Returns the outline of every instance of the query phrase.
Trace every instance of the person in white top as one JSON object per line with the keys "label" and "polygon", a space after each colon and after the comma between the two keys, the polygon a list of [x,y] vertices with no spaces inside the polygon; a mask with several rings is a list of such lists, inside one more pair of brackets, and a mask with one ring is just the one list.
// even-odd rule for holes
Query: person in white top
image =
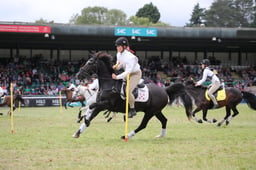
{"label": "person in white top", "polygon": [[135,99],[133,94],[132,93],[132,92],[135,88],[139,82],[142,76],[142,74],[138,60],[137,56],[130,52],[129,47],[129,43],[126,37],[119,37],[116,41],[115,43],[117,51],[117,59],[116,63],[113,67],[113,69],[117,69],[118,70],[121,68],[125,69],[123,70],[125,71],[118,75],[117,75],[113,73],[112,76],[113,79],[126,79],[127,75],[130,74],[129,94],[129,118],[131,118],[136,115],[135,104]]}
{"label": "person in white top", "polygon": [[76,97],[78,89],[77,88],[70,80],[69,85],[70,86],[66,89],[73,91],[72,96],[73,99]]}
{"label": "person in white top", "polygon": [[4,94],[4,91],[2,87],[0,87],[0,96],[1,98]]}
{"label": "person in white top", "polygon": [[212,83],[210,89],[209,87],[208,94],[209,96],[213,102],[214,105],[213,108],[218,108],[218,104],[214,95],[212,94],[220,87],[221,83],[220,85],[220,80],[215,73],[211,70],[210,69],[208,66],[210,65],[210,61],[208,59],[204,59],[203,61],[202,59],[201,66],[203,70],[203,75],[202,79],[198,81],[195,85],[196,86],[198,86],[202,84],[206,81],[207,78],[210,78],[211,82]]}
{"label": "person in white top", "polygon": [[87,89],[90,94],[90,97],[87,97],[86,100],[86,105],[89,106],[85,108],[89,108],[85,111],[84,115],[87,117],[84,117],[88,120],[90,117],[93,110],[94,109],[90,109],[90,105],[96,102],[97,95],[99,87],[98,79],[96,74],[95,74],[91,76],[91,80],[87,86]]}

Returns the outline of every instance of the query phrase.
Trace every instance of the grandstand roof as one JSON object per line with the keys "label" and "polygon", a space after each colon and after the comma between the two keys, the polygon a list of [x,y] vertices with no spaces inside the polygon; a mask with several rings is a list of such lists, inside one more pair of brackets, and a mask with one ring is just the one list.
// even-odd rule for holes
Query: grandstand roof
{"label": "grandstand roof", "polygon": [[[137,50],[154,51],[191,51],[224,52],[234,51],[249,52],[256,52],[256,29],[246,28],[217,28],[199,27],[195,28],[187,27],[157,27],[157,36],[141,36],[129,37],[135,39],[130,39],[130,43],[133,49]],[[12,30],[6,29],[6,26],[20,27],[31,26],[40,27],[39,25],[19,23],[6,23],[0,22],[0,48],[5,48],[9,49],[13,48],[26,49],[43,49],[88,50],[115,50],[114,42],[117,37],[114,30],[118,27],[112,26],[79,25],[62,25],[58,24],[46,25],[42,25],[51,28],[49,32],[29,30],[20,30],[16,28]]]}

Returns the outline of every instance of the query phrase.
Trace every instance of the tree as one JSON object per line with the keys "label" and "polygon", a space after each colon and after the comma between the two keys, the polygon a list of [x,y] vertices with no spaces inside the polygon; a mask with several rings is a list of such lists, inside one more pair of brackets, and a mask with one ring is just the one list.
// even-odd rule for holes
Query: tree
{"label": "tree", "polygon": [[192,12],[191,18],[190,19],[190,23],[186,24],[186,26],[193,27],[199,26],[204,23],[203,20],[204,16],[205,18],[205,13],[206,9],[204,8],[200,8],[199,3],[197,3],[194,7],[193,11]]}
{"label": "tree", "polygon": [[234,3],[235,8],[239,11],[238,16],[240,21],[240,25],[243,27],[249,27],[254,20],[255,14],[255,7],[253,5],[253,0],[235,0]]}
{"label": "tree", "polygon": [[221,27],[238,27],[242,26],[246,27],[251,25],[249,24],[253,22],[254,14],[255,11],[253,7],[253,0],[217,0],[212,3],[212,4],[209,10],[206,11],[206,15],[205,18],[206,22],[206,26]]}
{"label": "tree", "polygon": [[42,18],[40,18],[40,19],[35,21],[36,24],[53,24],[55,22],[53,21],[48,21]]}
{"label": "tree", "polygon": [[91,7],[85,8],[81,11],[81,15],[76,14],[72,16],[69,22],[72,24],[87,24],[112,25],[125,25],[126,23],[126,15],[123,11],[115,9],[108,10],[107,8],[103,7],[99,7],[95,6],[97,7]]}
{"label": "tree", "polygon": [[141,26],[149,26],[150,25],[150,21],[149,18],[145,17],[143,17],[131,16],[129,19],[130,22],[134,24],[132,25]]}
{"label": "tree", "polygon": [[126,14],[122,11],[117,9],[112,9],[107,12],[106,20],[106,24],[109,25],[126,25],[127,21],[126,18],[127,18]]}
{"label": "tree", "polygon": [[157,21],[159,22],[155,23],[150,22],[149,18],[143,17],[131,16],[128,21],[131,23],[133,24],[131,25],[140,26],[148,26],[161,27],[165,27],[169,26],[169,25],[163,22]]}
{"label": "tree", "polygon": [[108,9],[103,7],[87,7],[89,8],[84,8],[81,13],[81,15],[76,18],[75,24],[103,24],[106,18],[107,13]]}
{"label": "tree", "polygon": [[146,4],[142,7],[144,8],[141,8],[137,11],[136,16],[138,17],[142,17],[149,18],[150,22],[155,23],[157,23],[159,21],[160,17],[160,13],[157,7],[152,4],[152,2],[148,4]]}

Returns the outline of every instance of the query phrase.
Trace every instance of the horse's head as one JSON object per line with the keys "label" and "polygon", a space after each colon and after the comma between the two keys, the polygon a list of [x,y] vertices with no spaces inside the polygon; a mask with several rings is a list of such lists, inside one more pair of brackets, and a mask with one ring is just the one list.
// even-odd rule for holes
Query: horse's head
{"label": "horse's head", "polygon": [[81,80],[88,79],[92,76],[91,75],[97,72],[97,58],[94,54],[86,63],[85,65],[81,67],[79,71],[76,75],[77,79]]}
{"label": "horse's head", "polygon": [[108,54],[105,52],[98,52],[94,54],[93,54],[91,58],[88,60],[84,66],[80,68],[80,70],[76,75],[76,76],[79,80],[90,79],[93,74],[97,74],[99,76],[104,74],[109,73],[113,71],[112,66],[112,56]]}

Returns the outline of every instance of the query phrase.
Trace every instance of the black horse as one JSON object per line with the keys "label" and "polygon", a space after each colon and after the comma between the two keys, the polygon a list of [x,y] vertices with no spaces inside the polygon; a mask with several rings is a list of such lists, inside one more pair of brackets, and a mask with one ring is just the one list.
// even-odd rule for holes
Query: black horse
{"label": "black horse", "polygon": [[[178,94],[186,93],[191,96],[194,100],[196,107],[196,109],[192,112],[192,116],[195,120],[196,122],[200,123],[204,122],[200,119],[199,119],[195,116],[197,112],[201,111],[202,109],[203,113],[203,120],[210,123],[214,123],[218,121],[216,119],[208,120],[207,117],[207,111],[213,107],[213,102],[208,100],[205,96],[205,93],[208,87],[202,86],[195,87],[195,82],[192,80],[188,80],[181,84],[175,84],[173,88],[175,93],[175,95],[180,95]],[[248,105],[248,106],[254,110],[256,110],[256,96],[253,94],[245,91],[241,91],[240,89],[232,87],[225,87],[226,98],[220,101],[218,101],[219,107],[220,108],[225,106],[226,108],[226,114],[224,118],[216,125],[221,126],[225,121],[227,126],[230,123],[231,119],[238,115],[239,113],[236,107],[241,102],[243,98],[244,99]],[[232,116],[231,114],[231,109],[233,112]]]}
{"label": "black horse", "polygon": [[[91,104],[90,108],[94,109],[89,119],[84,119],[85,123],[82,124],[80,128],[72,137],[78,138],[83,131],[89,126],[91,120],[100,112],[104,110],[108,110],[116,112],[120,112],[125,113],[125,100],[121,99],[120,92],[122,81],[113,80],[111,75],[115,71],[112,69],[113,61],[113,57],[105,52],[99,52],[93,55],[80,70],[77,74],[77,78],[81,80],[89,78],[91,75],[96,73],[98,75],[99,83],[99,90],[96,104]],[[164,137],[166,130],[167,118],[163,115],[162,110],[168,103],[168,97],[170,97],[170,101],[174,100],[175,96],[172,96],[169,89],[162,88],[154,84],[147,84],[149,91],[149,100],[146,102],[136,102],[135,107],[137,111],[141,111],[145,113],[141,123],[138,128],[128,134],[128,138],[130,138],[143,129],[146,128],[148,122],[154,115],[161,122],[162,128],[161,135],[160,133],[159,137]],[[192,109],[192,102],[190,98],[184,95],[182,98],[184,105],[188,111]],[[187,112],[187,116],[190,117],[189,112]],[[120,138],[125,139],[125,135]]]}

